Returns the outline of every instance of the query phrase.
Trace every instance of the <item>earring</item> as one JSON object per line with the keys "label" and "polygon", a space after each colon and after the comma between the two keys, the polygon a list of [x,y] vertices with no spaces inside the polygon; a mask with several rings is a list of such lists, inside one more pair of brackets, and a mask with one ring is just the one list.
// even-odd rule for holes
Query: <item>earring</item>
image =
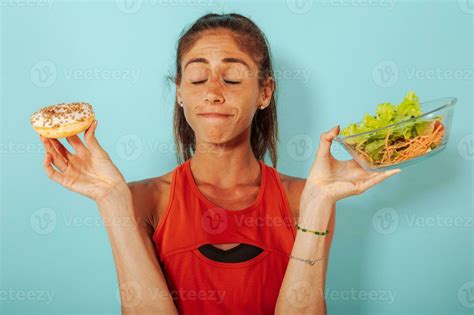
{"label": "earring", "polygon": [[262,110],[265,108],[263,104],[260,106],[261,111]]}
{"label": "earring", "polygon": [[181,102],[183,101],[179,102],[179,104],[182,108],[183,106],[183,102]]}

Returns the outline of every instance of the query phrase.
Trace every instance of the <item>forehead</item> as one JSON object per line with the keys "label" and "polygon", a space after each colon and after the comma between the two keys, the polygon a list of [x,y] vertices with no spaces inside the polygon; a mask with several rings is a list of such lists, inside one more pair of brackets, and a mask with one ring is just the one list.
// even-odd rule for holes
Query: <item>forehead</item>
{"label": "forehead", "polygon": [[[183,71],[187,65],[195,63],[202,64],[207,64],[202,60],[205,59],[211,66],[216,65],[222,62],[235,64],[239,64],[244,67],[246,63],[250,69],[255,69],[257,66],[249,55],[241,50],[235,41],[234,37],[228,32],[224,31],[214,32],[205,32],[184,55],[182,59],[182,63]],[[241,60],[243,63],[235,62]],[[227,60],[233,60],[234,62],[230,62]]]}

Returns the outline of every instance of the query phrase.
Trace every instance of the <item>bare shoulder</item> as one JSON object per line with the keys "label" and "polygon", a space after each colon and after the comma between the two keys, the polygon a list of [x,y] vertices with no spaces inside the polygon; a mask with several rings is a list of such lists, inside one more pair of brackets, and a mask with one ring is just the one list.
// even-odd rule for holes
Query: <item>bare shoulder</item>
{"label": "bare shoulder", "polygon": [[292,176],[281,173],[278,173],[284,189],[294,218],[298,218],[299,214],[300,197],[306,182],[306,179]]}
{"label": "bare shoulder", "polygon": [[172,175],[172,171],[160,176],[136,181],[129,182],[127,183],[132,193],[133,203],[135,212],[140,219],[146,222],[151,233],[153,233],[159,221],[159,219],[166,206],[171,185]]}

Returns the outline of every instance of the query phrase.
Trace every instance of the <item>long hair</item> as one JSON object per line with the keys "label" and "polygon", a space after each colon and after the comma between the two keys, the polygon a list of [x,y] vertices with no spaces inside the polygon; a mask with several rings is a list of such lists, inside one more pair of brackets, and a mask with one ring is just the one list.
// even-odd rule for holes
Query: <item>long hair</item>
{"label": "long hair", "polygon": [[[270,49],[266,37],[256,24],[248,18],[238,14],[212,14],[204,15],[198,19],[186,30],[180,36],[177,45],[175,76],[168,77],[176,84],[180,84],[182,77],[181,64],[182,58],[192,47],[205,31],[214,30],[229,30],[240,49],[251,56],[258,67],[258,83],[261,88],[267,78],[274,77]],[[253,118],[251,126],[251,147],[256,158],[262,161],[268,150],[274,169],[277,165],[277,152],[278,132],[276,98],[276,80],[275,89],[269,105],[263,110],[257,110]],[[189,159],[196,150],[196,141],[194,132],[186,120],[183,109],[177,102],[175,97],[174,114],[174,126],[173,130],[177,151],[177,160],[179,164]]]}

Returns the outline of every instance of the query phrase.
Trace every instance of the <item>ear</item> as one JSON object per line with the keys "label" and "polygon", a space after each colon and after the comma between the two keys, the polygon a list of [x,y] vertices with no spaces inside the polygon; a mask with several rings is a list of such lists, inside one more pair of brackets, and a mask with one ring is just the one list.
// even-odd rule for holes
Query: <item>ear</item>
{"label": "ear", "polygon": [[257,106],[259,106],[263,104],[264,107],[268,106],[272,97],[273,93],[275,89],[275,82],[273,78],[272,77],[268,77],[264,82],[263,87],[262,85],[259,100]]}
{"label": "ear", "polygon": [[176,100],[178,103],[182,100],[181,95],[181,90],[179,86],[180,85],[176,85]]}

